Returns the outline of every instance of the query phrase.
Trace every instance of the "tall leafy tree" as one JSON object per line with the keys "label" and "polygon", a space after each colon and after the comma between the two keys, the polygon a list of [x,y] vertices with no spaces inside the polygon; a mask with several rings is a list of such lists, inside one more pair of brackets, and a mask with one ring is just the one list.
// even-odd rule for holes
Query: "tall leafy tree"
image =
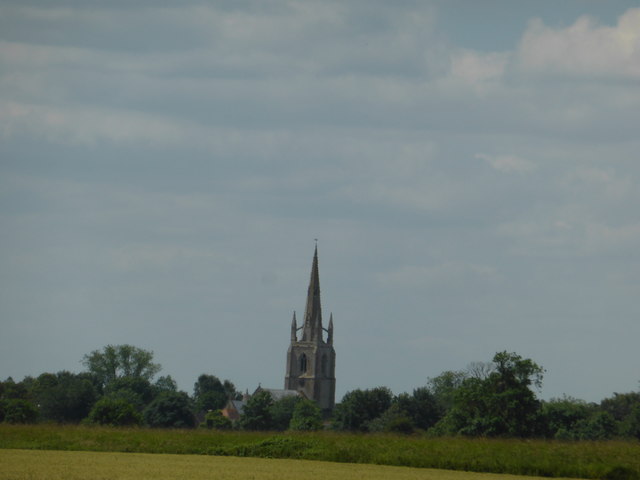
{"label": "tall leafy tree", "polygon": [[83,363],[91,374],[95,375],[101,385],[105,386],[116,379],[124,377],[132,377],[141,378],[150,381],[161,369],[161,365],[153,362],[153,352],[130,345],[126,344],[122,345],[107,345],[101,350],[95,350],[83,357]]}
{"label": "tall leafy tree", "polygon": [[22,424],[31,423],[35,423],[38,418],[38,410],[33,404],[33,403],[27,400],[14,398],[8,400],[4,403],[3,410],[4,422],[9,423],[18,423]]}
{"label": "tall leafy tree", "polygon": [[194,385],[194,395],[195,407],[197,411],[203,411],[223,409],[229,399],[238,399],[238,394],[233,383],[228,380],[221,381],[218,377],[208,374],[201,374]]}
{"label": "tall leafy tree", "polygon": [[219,378],[213,375],[205,374],[201,374],[194,385],[194,393],[193,397],[195,402],[196,411],[205,411],[222,409],[225,405],[227,401],[227,394],[225,390],[224,385]]}
{"label": "tall leafy tree", "polygon": [[51,420],[59,422],[79,422],[88,415],[97,398],[97,393],[91,378],[87,373],[76,374],[66,371],[62,371],[55,374],[45,373],[40,375],[32,384],[32,395],[40,410],[41,417],[46,420]]}
{"label": "tall leafy tree", "polygon": [[127,426],[140,425],[142,422],[142,416],[133,404],[122,398],[117,398],[106,396],[97,401],[90,412],[87,418],[88,422],[97,425],[120,426]]}
{"label": "tall leafy tree", "polygon": [[298,396],[292,395],[290,396],[286,396],[274,402],[270,408],[270,413],[272,420],[272,428],[275,430],[283,431],[288,429],[296,406],[302,399]]}
{"label": "tall leafy tree", "polygon": [[620,436],[627,437],[634,437],[640,439],[640,393],[636,392],[631,392],[622,394],[616,393],[611,397],[602,400],[600,406],[602,410],[612,416],[617,423],[617,432]]}
{"label": "tall leafy tree", "polygon": [[322,414],[320,408],[312,401],[305,399],[301,399],[295,404],[289,426],[291,430],[304,431],[316,431],[322,429]]}
{"label": "tall leafy tree", "polygon": [[177,382],[169,375],[165,376],[162,376],[156,380],[153,386],[154,391],[158,394],[164,392],[174,392],[178,390]]}
{"label": "tall leafy tree", "polygon": [[140,413],[155,397],[157,392],[152,384],[147,379],[140,377],[124,376],[112,380],[104,389],[104,395],[107,397],[123,399],[134,406]]}
{"label": "tall leafy tree", "polygon": [[433,394],[440,416],[442,416],[452,408],[454,404],[455,393],[467,377],[467,373],[460,371],[445,371],[438,376],[429,379],[427,387],[429,391]]}
{"label": "tall leafy tree", "polygon": [[345,394],[342,400],[336,407],[334,415],[333,427],[341,430],[362,431],[367,431],[369,423],[380,416],[391,406],[393,397],[392,392],[386,387],[379,387],[366,390],[356,389]]}
{"label": "tall leafy tree", "polygon": [[442,416],[442,414],[435,396],[428,387],[421,387],[414,390],[412,396],[406,393],[398,395],[393,402],[397,407],[398,411],[403,413],[411,422],[417,428],[427,430],[437,423]]}
{"label": "tall leafy tree", "polygon": [[151,427],[168,428],[191,428],[195,426],[195,417],[193,414],[191,400],[185,392],[177,391],[179,392],[165,392],[157,396],[147,407],[143,413],[144,419],[146,424]]}
{"label": "tall leafy tree", "polygon": [[578,424],[585,421],[591,416],[595,406],[587,404],[585,401],[566,396],[560,398],[555,398],[542,403],[542,413],[546,436],[551,438],[566,439],[575,439],[575,432]]}
{"label": "tall leafy tree", "polygon": [[252,396],[245,404],[240,420],[240,426],[246,430],[273,430],[273,425],[271,413],[271,408],[274,402],[271,394],[267,391],[260,391]]}
{"label": "tall leafy tree", "polygon": [[518,353],[498,352],[493,359],[493,370],[484,378],[476,376],[466,378],[454,392],[452,408],[436,427],[436,432],[441,433],[490,436],[507,436],[524,437],[539,433],[540,429],[540,404],[530,386],[541,387],[544,369],[531,360],[522,358]]}

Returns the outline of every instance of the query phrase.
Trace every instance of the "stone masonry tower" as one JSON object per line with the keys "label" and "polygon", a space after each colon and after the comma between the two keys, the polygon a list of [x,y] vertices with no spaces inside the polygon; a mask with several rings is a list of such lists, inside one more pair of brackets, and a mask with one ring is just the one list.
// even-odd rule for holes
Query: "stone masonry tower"
{"label": "stone masonry tower", "polygon": [[[285,381],[285,389],[302,391],[307,398],[315,401],[326,416],[331,412],[335,404],[335,352],[333,346],[333,319],[331,314],[327,330],[323,328],[320,295],[317,246],[316,245],[313,261],[304,317],[304,324],[298,328],[294,311],[291,327],[291,341],[287,354],[287,363]],[[302,330],[300,340],[297,333]]]}

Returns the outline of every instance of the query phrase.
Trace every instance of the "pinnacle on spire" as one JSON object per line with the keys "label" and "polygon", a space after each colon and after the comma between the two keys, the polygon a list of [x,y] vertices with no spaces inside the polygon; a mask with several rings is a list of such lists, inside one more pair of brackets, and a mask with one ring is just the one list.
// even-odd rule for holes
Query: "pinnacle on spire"
{"label": "pinnacle on spire", "polygon": [[303,341],[322,341],[322,320],[320,296],[320,288],[318,264],[318,251],[316,244],[313,260],[307,299],[305,311],[303,333]]}
{"label": "pinnacle on spire", "polygon": [[333,328],[334,330],[333,323],[333,317],[331,312],[330,317],[327,333],[327,342],[328,344],[332,344],[333,340]]}
{"label": "pinnacle on spire", "polygon": [[296,314],[294,310],[291,328],[291,341],[297,341],[297,325]]}

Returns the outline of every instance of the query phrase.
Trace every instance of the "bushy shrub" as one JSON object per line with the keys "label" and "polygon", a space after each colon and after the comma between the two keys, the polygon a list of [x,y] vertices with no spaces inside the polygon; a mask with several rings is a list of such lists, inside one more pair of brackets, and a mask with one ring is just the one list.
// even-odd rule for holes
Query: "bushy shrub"
{"label": "bushy shrub", "polygon": [[113,426],[125,426],[140,425],[142,422],[142,417],[132,404],[121,398],[116,398],[107,396],[100,399],[93,407],[87,419],[88,423]]}
{"label": "bushy shrub", "polygon": [[210,429],[223,430],[228,430],[232,428],[232,421],[228,418],[223,415],[220,409],[210,411],[206,414],[205,419],[203,426]]}
{"label": "bushy shrub", "polygon": [[188,396],[185,392],[164,392],[154,399],[143,412],[145,422],[148,426],[158,428],[193,428],[195,425],[195,418],[192,411],[191,402]]}
{"label": "bushy shrub", "polygon": [[290,423],[290,429],[300,431],[316,431],[322,429],[322,415],[318,406],[312,401],[304,399],[300,399],[296,404],[294,408]]}
{"label": "bushy shrub", "polygon": [[12,399],[5,402],[4,413],[4,422],[8,423],[21,424],[35,423],[39,414],[37,408],[29,401],[21,399]]}

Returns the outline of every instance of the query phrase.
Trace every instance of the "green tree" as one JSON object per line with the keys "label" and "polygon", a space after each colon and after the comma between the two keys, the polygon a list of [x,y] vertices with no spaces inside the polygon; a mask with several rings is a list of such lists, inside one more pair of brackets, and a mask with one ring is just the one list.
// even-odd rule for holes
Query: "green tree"
{"label": "green tree", "polygon": [[35,423],[38,418],[38,409],[28,400],[13,398],[15,399],[6,400],[4,406],[4,422],[9,423],[20,424]]}
{"label": "green tree", "polygon": [[395,402],[383,414],[368,423],[368,428],[370,432],[377,432],[398,433],[409,434],[414,432],[415,426],[412,420],[405,410],[401,407],[399,403]]}
{"label": "green tree", "polygon": [[478,436],[506,436],[525,437],[540,433],[540,404],[530,387],[534,385],[539,388],[542,383],[544,369],[529,359],[524,359],[515,353],[499,352],[493,358],[493,371],[483,378],[476,376],[466,378],[454,392],[453,405],[446,415],[434,428],[434,433],[459,434]]}
{"label": "green tree", "polygon": [[453,407],[454,403],[455,393],[467,377],[467,373],[460,371],[445,371],[438,376],[429,379],[427,387],[428,391],[433,395],[438,410],[438,414],[441,418]]}
{"label": "green tree", "polygon": [[143,416],[146,424],[151,427],[158,428],[193,428],[195,425],[195,418],[193,414],[191,400],[187,394],[179,391],[180,392],[165,392],[156,397],[147,407],[143,412]]}
{"label": "green tree", "polygon": [[305,399],[301,399],[295,403],[289,427],[291,430],[302,431],[316,431],[322,429],[322,414],[320,408],[312,401]]}
{"label": "green tree", "polygon": [[169,375],[165,376],[162,376],[157,379],[153,386],[154,394],[157,395],[164,392],[174,392],[178,391],[177,382]]}
{"label": "green tree", "polygon": [[228,380],[220,381],[220,379],[214,375],[202,374],[194,385],[194,398],[196,411],[204,411],[222,409],[230,399],[238,399],[238,394],[233,383]]}
{"label": "green tree", "polygon": [[221,410],[213,410],[206,413],[204,425],[206,428],[220,430],[228,430],[232,428],[232,421],[228,418],[223,415],[222,414]]}
{"label": "green tree", "polygon": [[101,350],[95,350],[83,357],[83,363],[91,374],[96,376],[100,385],[105,386],[116,379],[124,377],[138,377],[149,381],[161,370],[161,366],[153,362],[153,352],[142,349],[128,344],[122,345],[107,345]]}
{"label": "green tree", "polygon": [[271,414],[271,408],[274,402],[271,394],[267,391],[260,391],[252,396],[246,403],[244,407],[243,412],[240,418],[240,427],[246,430],[272,430],[273,426]]}
{"label": "green tree", "polygon": [[369,423],[384,413],[391,405],[393,396],[390,390],[386,387],[378,387],[373,389],[363,390],[359,389],[351,391],[345,394],[342,400],[336,407],[334,414],[333,427],[340,430],[363,431],[367,431]]}
{"label": "green tree", "polygon": [[55,374],[45,373],[40,375],[32,384],[32,395],[35,401],[39,406],[42,419],[64,423],[69,422],[76,423],[87,417],[93,405],[97,399],[97,393],[89,375],[85,374],[74,374],[67,371],[62,371]]}
{"label": "green tree", "polygon": [[29,399],[29,389],[25,383],[32,383],[23,381],[21,382],[15,382],[12,377],[8,377],[4,382],[0,382],[0,399],[6,400],[15,399],[21,399],[25,400]]}
{"label": "green tree", "polygon": [[589,418],[577,422],[573,434],[572,439],[583,440],[607,440],[613,438],[616,433],[616,423],[612,415],[607,412],[596,409]]}
{"label": "green tree", "polygon": [[127,426],[140,425],[142,422],[142,417],[136,407],[123,398],[103,397],[95,403],[86,420],[91,424],[114,426]]}
{"label": "green tree", "polygon": [[271,428],[275,430],[282,431],[286,430],[289,428],[292,416],[297,403],[303,399],[296,395],[290,395],[273,402],[272,406],[270,408],[271,424]]}
{"label": "green tree", "polygon": [[399,411],[404,413],[404,416],[408,418],[413,426],[423,430],[427,430],[437,423],[442,416],[441,410],[435,396],[428,387],[421,387],[414,390],[412,395],[405,393],[399,395],[395,398],[394,403]]}
{"label": "green tree", "polygon": [[576,425],[580,422],[586,420],[592,413],[594,407],[581,400],[566,396],[558,399],[551,399],[550,401],[542,403],[542,417],[544,422],[546,437],[568,440],[569,439],[576,439],[575,436]]}
{"label": "green tree", "polygon": [[601,400],[600,408],[611,415],[616,422],[618,435],[625,437],[634,437],[640,439],[640,393],[634,392],[620,394],[615,392],[612,397]]}
{"label": "green tree", "polygon": [[[29,411],[31,406],[35,410],[36,418],[38,413],[30,398],[29,388],[27,384],[32,382],[20,382],[16,383],[10,376],[4,382],[0,382],[0,422],[5,421],[12,423],[31,423],[34,419]],[[13,402],[20,399],[20,402]]]}
{"label": "green tree", "polygon": [[154,399],[157,393],[152,384],[146,378],[126,376],[124,377],[119,377],[111,381],[104,389],[104,396],[109,397],[114,399],[119,398],[124,400],[131,404],[140,412]]}

